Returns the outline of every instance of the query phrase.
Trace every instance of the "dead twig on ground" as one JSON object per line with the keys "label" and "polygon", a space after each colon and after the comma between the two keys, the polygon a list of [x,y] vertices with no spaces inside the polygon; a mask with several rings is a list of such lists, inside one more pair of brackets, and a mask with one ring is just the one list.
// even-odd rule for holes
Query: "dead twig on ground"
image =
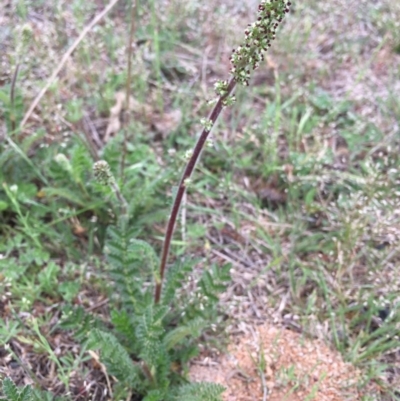
{"label": "dead twig on ground", "polygon": [[112,0],[105,9],[94,18],[83,30],[79,36],[64,55],[58,65],[55,69],[45,85],[33,101],[21,122],[20,127],[22,129],[30,117],[44,95],[55,80],[67,61],[74,51],[78,46],[83,39],[100,20],[104,18],[107,14],[116,4],[120,0]]}

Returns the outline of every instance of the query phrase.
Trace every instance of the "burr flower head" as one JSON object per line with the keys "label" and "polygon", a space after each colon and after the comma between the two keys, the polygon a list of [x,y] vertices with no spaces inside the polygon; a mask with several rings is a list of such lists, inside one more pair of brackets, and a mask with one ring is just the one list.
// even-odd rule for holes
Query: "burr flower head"
{"label": "burr flower head", "polygon": [[96,181],[103,185],[110,185],[114,179],[109,165],[106,161],[102,160],[101,161],[97,161],[93,166],[93,171]]}

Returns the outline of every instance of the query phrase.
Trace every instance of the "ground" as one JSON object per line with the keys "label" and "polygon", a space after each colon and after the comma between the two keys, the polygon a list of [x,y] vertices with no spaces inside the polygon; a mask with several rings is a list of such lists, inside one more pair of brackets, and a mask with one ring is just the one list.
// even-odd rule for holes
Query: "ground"
{"label": "ground", "polygon": [[[400,4],[388,1],[308,0],[294,3],[277,38],[247,88],[237,88],[237,105],[224,111],[190,186],[177,229],[172,260],[186,255],[196,259],[197,273],[213,264],[231,263],[232,280],[221,300],[221,330],[202,338],[201,356],[192,362],[191,377],[219,382],[227,387],[225,400],[397,400],[399,392],[399,253],[400,221],[399,174]],[[129,2],[118,1],[113,9],[82,38],[75,51],[63,60],[74,40],[107,5],[106,1],[62,2],[2,0],[0,19],[0,105],[4,123],[0,126],[1,147],[0,250],[0,344],[0,375],[75,400],[110,400],[115,383],[96,353],[86,350],[73,331],[59,328],[66,308],[77,305],[107,324],[111,309],[102,253],[106,227],[112,224],[115,212],[110,205],[111,196],[91,184],[91,162],[102,157],[110,161],[113,171],[120,173],[122,141],[128,142],[125,162],[127,182],[123,192],[134,207],[138,235],[160,249],[173,187],[177,184],[186,154],[200,128],[199,118],[207,116],[214,80],[228,78],[230,52],[241,42],[245,26],[254,19],[257,1],[239,5],[234,1],[152,1],[150,7],[138,4],[134,25],[129,107],[126,111],[127,51],[131,23]],[[32,112],[28,109],[46,82],[51,84]],[[56,79],[49,83],[49,77],[61,66]]]}
{"label": "ground", "polygon": [[377,389],[370,385],[366,388],[359,388],[359,380],[361,373],[349,363],[345,363],[337,351],[330,349],[327,344],[319,340],[314,340],[277,325],[264,324],[260,326],[249,326],[250,333],[238,335],[233,337],[227,353],[218,358],[206,358],[197,362],[191,369],[191,378],[196,381],[210,381],[220,383],[227,389],[223,396],[225,401],[280,400],[297,401],[314,399],[324,401],[358,400],[367,393],[371,396],[377,393]]}

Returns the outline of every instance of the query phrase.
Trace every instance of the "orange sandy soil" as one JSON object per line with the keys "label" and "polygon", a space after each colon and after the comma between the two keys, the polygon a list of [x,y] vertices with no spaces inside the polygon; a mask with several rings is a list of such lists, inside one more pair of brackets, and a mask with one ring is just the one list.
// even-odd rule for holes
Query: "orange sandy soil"
{"label": "orange sandy soil", "polygon": [[218,383],[226,387],[223,397],[224,401],[252,401],[256,400],[281,401],[335,401],[360,400],[363,395],[367,394],[371,395],[377,392],[377,388],[371,383],[367,389],[357,387],[360,382],[360,372],[350,364],[345,362],[337,351],[332,351],[322,340],[312,340],[287,329],[264,324],[253,329],[249,333],[240,337],[233,337],[227,353],[216,359],[204,358],[195,362],[190,371],[190,378],[195,381],[206,381]]}

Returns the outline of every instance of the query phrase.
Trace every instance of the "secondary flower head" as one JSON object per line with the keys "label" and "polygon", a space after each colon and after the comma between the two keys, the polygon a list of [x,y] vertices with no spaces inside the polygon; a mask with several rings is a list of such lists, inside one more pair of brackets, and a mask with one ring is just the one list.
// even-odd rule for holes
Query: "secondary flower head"
{"label": "secondary flower head", "polygon": [[66,156],[64,154],[60,153],[53,158],[59,164],[62,169],[70,173],[72,172],[72,167],[70,162]]}
{"label": "secondary flower head", "polygon": [[109,164],[105,161],[101,160],[94,163],[93,168],[94,178],[95,176],[96,181],[103,185],[110,185],[114,180]]}

